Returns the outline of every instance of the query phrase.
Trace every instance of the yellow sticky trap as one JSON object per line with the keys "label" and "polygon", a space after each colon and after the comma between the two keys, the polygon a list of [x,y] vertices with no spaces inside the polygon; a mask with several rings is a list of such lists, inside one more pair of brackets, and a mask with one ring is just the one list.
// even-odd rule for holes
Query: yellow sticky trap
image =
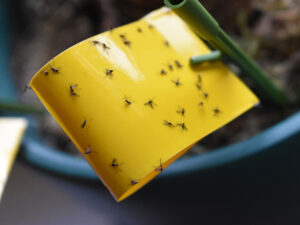
{"label": "yellow sticky trap", "polygon": [[0,118],[0,201],[2,196],[2,195],[8,176],[13,164],[16,155],[22,138],[24,132],[27,125],[26,120],[21,118]]}
{"label": "yellow sticky trap", "polygon": [[180,19],[166,8],[162,8],[131,24],[102,33],[86,40],[72,47],[56,57],[43,67],[31,81],[31,87],[78,148],[116,199],[120,201],[132,194],[164,170],[167,166],[178,158],[200,139],[224,125],[259,102],[257,98],[222,62],[212,63],[194,68],[189,65],[189,58],[194,55],[211,52],[208,48]]}

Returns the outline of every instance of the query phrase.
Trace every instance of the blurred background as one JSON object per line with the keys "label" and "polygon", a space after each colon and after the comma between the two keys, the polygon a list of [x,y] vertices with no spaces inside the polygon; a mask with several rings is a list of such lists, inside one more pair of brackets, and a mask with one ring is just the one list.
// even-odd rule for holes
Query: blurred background
{"label": "blurred background", "polygon": [[[254,178],[256,174],[252,171],[217,173],[210,171],[201,177],[202,180],[189,185],[190,180],[166,181],[155,181],[132,197],[119,204],[115,202],[99,181],[92,182],[68,178],[40,170],[30,165],[19,157],[15,165],[0,207],[0,224],[178,224],[296,224],[300,222],[300,197],[296,190],[288,188],[298,183],[299,178],[296,172],[292,181],[285,178],[281,171],[289,169],[288,165],[282,165],[278,173],[282,182],[273,184],[279,178],[275,176],[260,180],[253,187],[245,180],[245,176]],[[282,110],[267,104],[252,110],[232,123],[209,136],[192,150],[190,154],[198,154],[249,138],[299,110],[300,80],[300,0],[232,0],[228,1],[202,0],[201,2],[216,19],[224,29],[236,41],[267,70],[273,80],[288,92],[294,103],[289,109]],[[11,48],[10,68],[22,102],[35,106],[42,107],[35,95],[30,91],[24,92],[24,87],[39,69],[52,58],[67,48],[89,37],[110,29],[136,20],[153,10],[163,6],[163,0],[11,0],[9,5]],[[37,117],[39,130],[47,144],[73,154],[78,154],[78,152],[53,119],[48,114]],[[184,188],[176,188],[177,183],[187,182]],[[233,179],[232,174],[238,175]],[[234,171],[234,164],[230,170]],[[269,170],[262,166],[262,170]]]}

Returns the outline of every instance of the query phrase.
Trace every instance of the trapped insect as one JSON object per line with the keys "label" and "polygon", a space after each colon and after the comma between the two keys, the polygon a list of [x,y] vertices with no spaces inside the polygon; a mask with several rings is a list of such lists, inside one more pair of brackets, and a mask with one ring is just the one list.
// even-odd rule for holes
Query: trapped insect
{"label": "trapped insect", "polygon": [[112,78],[113,74],[114,71],[111,69],[106,68],[106,71],[105,72],[108,77]]}
{"label": "trapped insect", "polygon": [[71,97],[72,96],[78,96],[78,95],[75,90],[76,89],[78,85],[76,84],[72,85],[70,85],[69,88]]}
{"label": "trapped insect", "polygon": [[172,82],[176,85],[174,86],[178,87],[183,84],[178,80],[180,79],[175,80],[177,81],[172,80]]}
{"label": "trapped insect", "polygon": [[133,186],[139,183],[138,181],[131,179],[130,180],[130,184]]}
{"label": "trapped insect", "polygon": [[162,160],[160,158],[160,165],[154,170],[157,172],[163,172],[164,169],[162,164]]}
{"label": "trapped insect", "polygon": [[123,42],[126,46],[130,47],[131,46],[131,42],[127,40],[124,40]]}
{"label": "trapped insect", "polygon": [[205,106],[204,105],[203,101],[202,103],[201,101],[198,105],[201,107]]}
{"label": "trapped insect", "polygon": [[202,82],[202,78],[200,74],[199,75],[198,73],[197,78],[198,83],[201,83]]}
{"label": "trapped insect", "polygon": [[51,69],[54,73],[59,73],[59,69],[58,68],[54,68],[53,66],[49,64],[49,65]]}
{"label": "trapped insect", "polygon": [[121,34],[118,36],[124,40],[126,40],[126,36],[123,34]]}
{"label": "trapped insect", "polygon": [[46,77],[49,73],[47,70],[44,70],[43,72]]}
{"label": "trapped insect", "polygon": [[97,45],[101,43],[100,42],[96,40],[93,40],[92,43],[93,45]]}
{"label": "trapped insect", "polygon": [[88,145],[86,149],[85,150],[84,154],[88,155],[91,154],[97,153],[97,152],[92,150],[92,148]]}
{"label": "trapped insect", "polygon": [[144,104],[145,106],[149,106],[153,109],[156,105],[153,100],[150,100],[145,103]]}
{"label": "trapped insect", "polygon": [[101,43],[102,46],[104,50],[106,50],[110,49],[110,48],[107,44],[103,42],[104,43]]}
{"label": "trapped insect", "polygon": [[177,123],[177,126],[181,128],[183,130],[188,130],[185,124],[186,123]]}
{"label": "trapped insect", "polygon": [[175,126],[172,122],[165,120],[164,119],[163,124],[166,126],[171,127],[175,127]]}
{"label": "trapped insect", "polygon": [[182,68],[183,67],[181,63],[177,60],[173,61],[175,62],[175,64],[178,68]]}
{"label": "trapped insect", "polygon": [[202,88],[200,84],[196,83],[195,85],[198,90],[201,90]]}
{"label": "trapped insect", "polygon": [[25,84],[24,87],[23,93],[24,92],[28,91],[26,90],[31,90],[31,89],[30,85]]}
{"label": "trapped insect", "polygon": [[170,45],[168,41],[166,39],[164,43],[165,45],[165,46],[169,47]]}
{"label": "trapped insect", "polygon": [[160,72],[161,75],[167,75],[167,74],[166,70],[162,69]]}
{"label": "trapped insect", "polygon": [[111,166],[114,167],[118,167],[119,165],[117,162],[116,158],[113,158],[112,161]]}
{"label": "trapped insect", "polygon": [[209,94],[208,93],[203,91],[203,95],[206,100],[209,96]]}
{"label": "trapped insect", "polygon": [[87,155],[92,153],[92,150],[90,146],[86,146],[88,147],[86,148],[84,154],[88,154]]}
{"label": "trapped insect", "polygon": [[113,158],[111,163],[110,166],[118,170],[119,171],[121,171],[121,167],[120,169],[121,164],[117,162],[117,159],[115,158]]}
{"label": "trapped insect", "polygon": [[138,26],[137,31],[140,33],[142,33],[142,29],[139,27]]}
{"label": "trapped insect", "polygon": [[148,24],[148,28],[151,29],[155,28],[154,27],[152,24]]}
{"label": "trapped insect", "polygon": [[126,106],[130,106],[132,103],[131,99],[130,101],[129,99],[126,95],[124,98],[124,102]]}
{"label": "trapped insect", "polygon": [[186,111],[185,112],[185,108],[178,107],[178,110],[176,111],[177,113],[182,115],[183,116],[184,116]]}
{"label": "trapped insect", "polygon": [[218,116],[221,112],[219,108],[217,107],[212,111],[214,112],[214,116]]}
{"label": "trapped insect", "polygon": [[81,128],[84,128],[86,126],[87,120],[83,120],[85,121],[81,124]]}

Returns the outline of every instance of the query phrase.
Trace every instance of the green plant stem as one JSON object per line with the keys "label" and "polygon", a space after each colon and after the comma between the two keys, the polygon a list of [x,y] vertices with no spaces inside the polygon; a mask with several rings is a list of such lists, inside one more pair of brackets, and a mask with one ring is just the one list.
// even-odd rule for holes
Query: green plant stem
{"label": "green plant stem", "polygon": [[216,43],[218,47],[224,45],[228,47],[228,54],[240,67],[247,74],[253,79],[260,88],[267,95],[277,103],[283,107],[288,105],[288,99],[284,92],[275,85],[268,76],[266,72],[249,56],[240,48],[239,48],[235,42],[233,42],[231,38],[221,29]]}
{"label": "green plant stem", "polygon": [[15,102],[0,100],[0,110],[7,111],[9,111],[21,113],[43,113],[44,111],[44,110],[33,107],[20,104],[16,102]]}
{"label": "green plant stem", "polygon": [[210,53],[202,55],[194,56],[190,58],[190,64],[193,66],[198,65],[205,62],[211,61],[215,61],[220,59],[221,57],[222,56],[220,51],[219,50],[215,50]]}
{"label": "green plant stem", "polygon": [[252,78],[263,93],[271,100],[275,103],[283,107],[287,106],[289,102],[287,97],[283,91],[276,86],[259,65],[240,48],[234,42],[219,26],[217,22],[214,19],[201,4],[201,3],[196,0],[164,0],[165,4],[170,8],[190,26],[194,30],[215,49],[221,50],[223,54],[229,56],[233,61],[239,65],[242,70],[246,72],[248,76]]}

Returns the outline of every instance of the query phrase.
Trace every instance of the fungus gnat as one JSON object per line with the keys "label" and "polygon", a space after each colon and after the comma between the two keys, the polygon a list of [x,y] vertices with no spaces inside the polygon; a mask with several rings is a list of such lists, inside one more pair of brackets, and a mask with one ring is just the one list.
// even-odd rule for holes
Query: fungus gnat
{"label": "fungus gnat", "polygon": [[126,36],[124,34],[120,34],[119,37],[124,40],[126,40]]}
{"label": "fungus gnat", "polygon": [[172,82],[176,85],[174,86],[178,87],[183,84],[179,81],[179,79],[176,80],[172,80]]}
{"label": "fungus gnat", "polygon": [[161,68],[160,74],[163,75],[167,75],[167,74],[166,70],[162,69]]}
{"label": "fungus gnat", "polygon": [[25,84],[24,87],[23,92],[26,92],[27,90],[31,90],[31,89],[30,85]]}
{"label": "fungus gnat", "polygon": [[130,180],[130,184],[133,186],[139,183],[138,181],[131,179]]}
{"label": "fungus gnat", "polygon": [[154,170],[157,172],[163,172],[164,169],[162,164],[162,160],[160,158],[160,165]]}
{"label": "fungus gnat", "polygon": [[178,68],[182,68],[183,67],[181,63],[177,60],[173,61],[175,62],[175,64]]}
{"label": "fungus gnat", "polygon": [[197,77],[198,81],[197,79],[198,83],[200,83],[202,82],[202,78],[200,74],[198,74]]}
{"label": "fungus gnat", "polygon": [[105,72],[107,76],[108,77],[112,78],[113,74],[113,70],[111,69],[106,68],[106,71]]}
{"label": "fungus gnat", "polygon": [[175,127],[175,126],[172,122],[165,120],[164,119],[163,123],[165,126],[170,127]]}
{"label": "fungus gnat", "polygon": [[126,99],[124,100],[127,105],[131,105],[132,104],[130,100]]}
{"label": "fungus gnat", "polygon": [[117,159],[115,158],[113,158],[111,163],[110,166],[120,171],[121,171],[121,167],[120,169],[121,164],[117,162]]}
{"label": "fungus gnat", "polygon": [[214,112],[214,116],[218,116],[221,112],[219,108],[217,107],[212,111]]}
{"label": "fungus gnat", "polygon": [[156,107],[156,105],[153,100],[150,100],[145,103],[144,104],[145,106],[149,106],[153,109],[155,105]]}
{"label": "fungus gnat", "polygon": [[88,145],[86,149],[85,150],[84,154],[88,155],[91,154],[97,153],[97,152],[92,150],[92,148]]}
{"label": "fungus gnat", "polygon": [[82,124],[81,123],[81,128],[84,128],[86,126],[87,120],[84,120]]}
{"label": "fungus gnat", "polygon": [[84,154],[86,154],[87,155],[92,153],[91,147],[90,146],[86,146],[88,147],[86,148]]}
{"label": "fungus gnat", "polygon": [[101,43],[102,46],[104,50],[106,50],[110,49],[110,48],[107,44],[103,42],[104,43]]}
{"label": "fungus gnat", "polygon": [[196,83],[195,85],[197,89],[197,90],[201,90],[202,88],[200,84]]}
{"label": "fungus gnat", "polygon": [[93,40],[92,43],[93,45],[97,45],[101,43],[100,42],[96,40]]}
{"label": "fungus gnat", "polygon": [[54,73],[59,73],[59,69],[58,68],[54,68],[53,66],[49,64],[49,65],[51,69]]}
{"label": "fungus gnat", "polygon": [[131,46],[131,42],[128,40],[127,39],[125,35],[124,34],[120,34],[119,37],[123,40],[123,44],[128,46],[129,48]]}
{"label": "fungus gnat", "polygon": [[203,95],[206,100],[209,96],[209,94],[208,93],[203,91]]}
{"label": "fungus gnat", "polygon": [[177,126],[181,128],[183,130],[188,130],[185,124],[186,123],[177,123]]}
{"label": "fungus gnat", "polygon": [[173,71],[173,66],[170,64],[168,64],[168,68],[171,70],[169,71]]}
{"label": "fungus gnat", "polygon": [[113,167],[118,167],[119,165],[117,162],[116,158],[113,158],[111,165]]}
{"label": "fungus gnat", "polygon": [[124,102],[126,106],[130,106],[132,103],[132,102],[129,98],[125,96],[124,98]]}
{"label": "fungus gnat", "polygon": [[127,40],[125,40],[123,41],[124,45],[125,45],[129,47],[131,46],[131,42]]}
{"label": "fungus gnat", "polygon": [[69,88],[71,97],[72,96],[78,96],[77,92],[76,94],[76,88],[79,86],[76,84],[72,85],[70,85]]}
{"label": "fungus gnat", "polygon": [[148,24],[148,28],[151,29],[155,28],[154,27],[152,24]]}
{"label": "fungus gnat", "polygon": [[177,111],[176,110],[177,113],[182,115],[183,116],[184,116],[186,111],[185,110],[184,108],[179,107]]}

